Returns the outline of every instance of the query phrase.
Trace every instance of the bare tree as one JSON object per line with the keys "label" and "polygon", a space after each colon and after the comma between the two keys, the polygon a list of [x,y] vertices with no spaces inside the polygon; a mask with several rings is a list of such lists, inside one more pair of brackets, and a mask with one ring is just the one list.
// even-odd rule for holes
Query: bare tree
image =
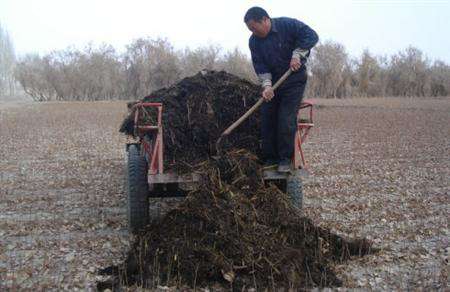
{"label": "bare tree", "polygon": [[349,64],[348,56],[344,48],[341,44],[328,41],[318,45],[314,48],[313,53],[309,61],[312,77],[310,81],[309,89],[310,95],[324,97],[343,97],[338,95],[338,90],[344,80],[344,73],[347,71]]}
{"label": "bare tree", "polygon": [[128,46],[124,59],[128,85],[127,90],[133,98],[141,97],[159,88],[168,86],[180,78],[179,58],[171,45],[166,39],[138,39]]}
{"label": "bare tree", "polygon": [[252,64],[250,58],[239,50],[240,49],[236,48],[232,51],[228,52],[224,55],[222,60],[218,64],[218,69],[223,70],[256,83],[258,79],[254,72]]}
{"label": "bare tree", "polygon": [[221,48],[219,46],[210,44],[212,45],[200,47],[192,51],[190,48],[185,48],[184,51],[179,52],[180,58],[180,63],[182,70],[181,74],[183,77],[192,75],[199,71],[204,69],[208,70],[212,70],[217,68],[217,64],[219,61]]}
{"label": "bare tree", "polygon": [[429,61],[424,57],[422,52],[418,49],[413,47],[408,47],[406,50],[397,54],[392,56],[388,72],[388,87],[389,91],[388,94],[395,96],[428,96],[430,93],[428,69],[429,65]]}
{"label": "bare tree", "polygon": [[16,59],[15,54],[13,43],[7,31],[2,26],[0,22],[0,94],[14,95],[15,83],[13,73]]}
{"label": "bare tree", "polygon": [[444,63],[443,61],[438,60],[434,62],[434,63],[429,70],[430,80],[430,95],[436,97],[450,96],[450,66]]}
{"label": "bare tree", "polygon": [[15,71],[15,77],[22,87],[26,93],[32,97],[36,101],[46,101],[51,100],[55,93],[48,83],[45,77],[46,76],[45,69],[46,65],[45,60],[34,54],[30,54],[23,57],[21,61],[17,65]]}
{"label": "bare tree", "polygon": [[355,72],[356,77],[357,81],[357,92],[358,96],[364,97],[385,96],[386,92],[387,84],[386,68],[382,65],[386,63],[383,58],[374,56],[367,50],[365,50],[357,64]]}

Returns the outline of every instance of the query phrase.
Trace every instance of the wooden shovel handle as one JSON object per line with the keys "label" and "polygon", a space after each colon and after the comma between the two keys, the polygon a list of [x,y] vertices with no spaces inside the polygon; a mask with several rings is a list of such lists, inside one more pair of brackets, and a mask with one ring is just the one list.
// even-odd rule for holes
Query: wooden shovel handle
{"label": "wooden shovel handle", "polygon": [[[236,121],[231,125],[223,132],[221,136],[225,136],[229,134],[245,120],[263,103],[264,99],[261,97],[253,106]],[[292,72],[292,70],[290,69],[284,73],[278,80],[273,87],[273,90],[276,90],[289,76]]]}

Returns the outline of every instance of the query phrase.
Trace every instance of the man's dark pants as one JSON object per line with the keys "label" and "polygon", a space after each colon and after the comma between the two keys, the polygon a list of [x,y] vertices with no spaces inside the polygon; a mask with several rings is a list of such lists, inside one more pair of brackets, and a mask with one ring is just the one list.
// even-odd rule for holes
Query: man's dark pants
{"label": "man's dark pants", "polygon": [[306,72],[298,72],[289,78],[279,89],[275,91],[275,96],[270,102],[264,102],[261,108],[261,117],[262,121],[261,130],[263,157],[266,162],[273,162],[290,161],[294,152],[294,141],[297,128],[297,115],[306,85]]}

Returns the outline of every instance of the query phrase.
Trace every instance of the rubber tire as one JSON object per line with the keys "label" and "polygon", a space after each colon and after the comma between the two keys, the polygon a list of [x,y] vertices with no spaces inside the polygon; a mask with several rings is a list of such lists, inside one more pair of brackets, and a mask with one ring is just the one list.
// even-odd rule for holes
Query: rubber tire
{"label": "rubber tire", "polygon": [[303,187],[300,175],[298,174],[292,174],[287,178],[286,185],[286,194],[288,195],[292,202],[294,206],[298,208],[300,211],[303,207]]}
{"label": "rubber tire", "polygon": [[148,167],[146,160],[141,154],[137,145],[130,145],[128,151],[127,183],[127,211],[128,223],[130,231],[135,234],[147,224],[149,220],[149,188],[147,179]]}

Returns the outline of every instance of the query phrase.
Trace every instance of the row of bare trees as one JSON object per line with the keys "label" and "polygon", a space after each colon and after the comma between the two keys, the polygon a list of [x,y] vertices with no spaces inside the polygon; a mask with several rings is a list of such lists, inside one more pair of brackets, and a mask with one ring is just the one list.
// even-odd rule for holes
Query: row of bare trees
{"label": "row of bare trees", "polygon": [[[187,76],[192,75],[203,69],[216,70],[224,70],[256,82],[256,78],[249,57],[237,49],[223,53],[221,47],[212,45],[194,49],[175,50],[166,39],[137,39],[126,47],[126,52],[119,54],[110,44],[94,48],[91,44],[83,50],[71,48],[51,53],[44,56],[32,55],[25,56],[16,64],[15,77],[25,91],[37,101],[58,100],[92,100],[133,99],[142,97],[159,88],[168,86]],[[386,96],[450,96],[450,66],[440,61],[430,62],[419,49],[410,47],[388,58],[375,56],[366,50],[358,59],[350,58],[343,45],[332,42],[326,42],[316,46],[308,64],[310,75],[307,96],[332,98]]]}
{"label": "row of bare trees", "polygon": [[139,39],[127,46],[125,53],[119,55],[112,46],[106,45],[94,48],[91,44],[82,51],[72,48],[61,51],[56,51],[42,57],[35,55],[28,55],[22,58],[17,64],[15,72],[16,78],[26,92],[37,101],[60,100],[94,100],[131,99],[144,96],[156,89],[169,86],[182,78],[194,74],[203,69],[229,71],[241,77],[256,81],[251,64],[247,56],[238,50],[222,54],[220,47],[211,45],[193,50],[187,48],[181,51],[176,51],[166,39]]}
{"label": "row of bare trees", "polygon": [[331,42],[327,42],[316,46],[309,62],[311,76],[308,91],[309,96],[337,98],[348,97],[402,96],[437,97],[450,95],[450,66],[441,61],[430,62],[418,48],[410,47],[388,58],[373,55],[367,50],[357,59],[350,58],[341,44]]}

